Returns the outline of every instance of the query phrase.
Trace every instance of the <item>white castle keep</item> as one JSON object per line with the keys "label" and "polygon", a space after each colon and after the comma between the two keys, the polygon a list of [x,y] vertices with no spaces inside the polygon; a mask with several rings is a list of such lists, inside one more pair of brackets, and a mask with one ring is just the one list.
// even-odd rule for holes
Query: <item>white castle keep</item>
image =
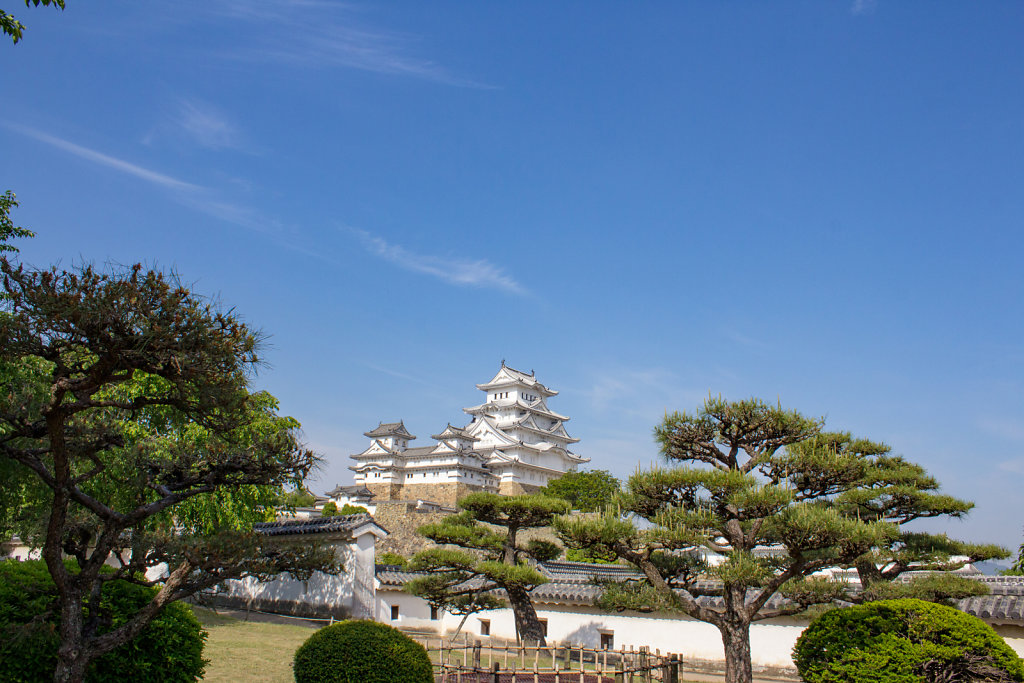
{"label": "white castle keep", "polygon": [[393,500],[427,500],[449,506],[471,491],[489,491],[510,495],[534,491],[589,460],[570,451],[568,446],[579,441],[566,433],[564,423],[570,418],[551,411],[546,400],[558,393],[537,381],[533,373],[528,374],[509,367],[503,361],[500,370],[489,382],[475,385],[485,394],[485,403],[463,409],[471,421],[461,429],[450,425],[431,437],[437,444],[420,447],[408,446],[416,437],[409,433],[403,422],[384,423],[364,434],[372,440],[367,450],[354,456],[355,489],[368,489],[375,502]]}

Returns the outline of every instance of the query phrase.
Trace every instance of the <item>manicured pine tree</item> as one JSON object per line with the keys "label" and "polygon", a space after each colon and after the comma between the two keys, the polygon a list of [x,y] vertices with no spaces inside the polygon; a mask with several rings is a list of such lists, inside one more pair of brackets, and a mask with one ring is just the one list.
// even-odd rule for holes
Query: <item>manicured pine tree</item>
{"label": "manicured pine tree", "polygon": [[[813,458],[816,450],[847,457],[851,465],[863,473],[858,481],[833,499],[833,504],[847,516],[865,520],[886,521],[901,527],[900,533],[888,542],[873,549],[854,562],[863,590],[853,599],[860,601],[909,597],[944,603],[967,596],[987,593],[987,588],[979,582],[947,573],[974,562],[1009,556],[1009,550],[996,545],[969,543],[952,539],[945,535],[906,530],[902,527],[916,520],[941,517],[962,518],[974,507],[973,503],[940,493],[940,484],[919,465],[892,454],[890,446],[854,438],[848,433],[834,433],[820,436],[814,440],[789,446],[786,458],[779,459],[779,467],[805,472],[813,469],[806,458]],[[919,571],[935,573],[905,582],[895,582],[902,574]],[[808,481],[800,482],[812,493],[817,493]]]}
{"label": "manicured pine tree", "polygon": [[[854,453],[835,453],[821,436],[822,421],[755,400],[732,402],[711,398],[694,414],[668,414],[655,432],[665,458],[679,467],[654,469],[632,475],[618,501],[618,514],[610,511],[595,519],[562,517],[555,524],[568,546],[611,552],[635,565],[646,577],[641,581],[606,585],[600,603],[608,609],[675,610],[718,627],[724,643],[727,683],[750,683],[752,676],[749,629],[755,621],[799,612],[843,595],[846,588],[836,583],[806,577],[826,567],[847,565],[874,548],[890,543],[897,535],[897,527],[883,520],[849,518],[830,501],[863,480],[865,463]],[[724,556],[723,563],[709,567],[700,553],[707,551]],[[790,457],[786,448],[803,443],[809,444],[800,458]],[[721,600],[718,606],[697,599],[710,592]],[[768,603],[779,592],[791,599],[788,604]]]}
{"label": "manicured pine tree", "polygon": [[[56,587],[60,642],[54,681],[82,681],[91,662],[136,637],[166,605],[229,579],[245,576],[269,578],[286,571],[307,578],[314,570],[339,571],[332,552],[316,544],[284,545],[251,532],[253,522],[264,521],[285,487],[297,487],[319,459],[299,442],[297,421],[277,414],[277,401],[267,393],[249,391],[249,377],[258,360],[260,337],[232,314],[193,294],[173,277],[138,267],[104,273],[88,265],[70,270],[25,268],[0,256],[0,472],[17,471],[19,488],[11,495],[0,494],[0,523],[13,524],[37,515],[41,552]],[[122,623],[107,631],[102,586],[115,578],[158,585],[155,595]],[[14,198],[6,194],[0,204],[0,239],[13,235],[8,213]],[[141,577],[162,565],[168,572],[150,580]]]}
{"label": "manicured pine tree", "polygon": [[567,501],[536,494],[510,497],[481,492],[468,495],[457,503],[463,512],[419,528],[418,532],[441,546],[420,552],[409,561],[408,569],[427,573],[406,586],[408,591],[423,598],[436,608],[463,615],[502,606],[504,602],[487,591],[503,590],[513,611],[518,636],[525,642],[547,644],[529,592],[548,580],[529,562],[550,560],[560,556],[561,548],[552,542],[535,539],[525,543],[520,542],[519,533],[528,529],[550,526],[554,517],[569,510]]}

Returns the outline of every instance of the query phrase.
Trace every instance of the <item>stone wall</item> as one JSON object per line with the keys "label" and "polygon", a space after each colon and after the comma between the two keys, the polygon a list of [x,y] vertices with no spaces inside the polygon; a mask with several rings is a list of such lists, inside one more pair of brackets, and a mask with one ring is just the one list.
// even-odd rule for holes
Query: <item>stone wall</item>
{"label": "stone wall", "polygon": [[[417,509],[415,501],[392,501],[378,503],[374,518],[377,523],[390,533],[386,538],[377,540],[375,549],[377,554],[385,552],[392,552],[408,558],[420,551],[435,546],[433,542],[418,534],[417,530],[420,526],[439,521],[445,517],[455,513],[455,511],[425,511]],[[534,539],[540,539],[562,545],[551,527],[542,527],[533,529],[526,529],[519,532],[517,540],[521,544],[525,544]]]}
{"label": "stone wall", "polygon": [[426,524],[436,522],[454,513],[445,511],[425,511],[417,509],[415,501],[383,501],[378,503],[374,515],[375,521],[390,533],[386,538],[377,540],[375,553],[392,552],[407,558],[420,551],[435,546],[433,542],[417,534],[416,529]]}
{"label": "stone wall", "polygon": [[499,494],[507,496],[513,496],[534,493],[538,492],[542,487],[538,486],[523,484],[516,482],[501,482],[498,492]]}
{"label": "stone wall", "polygon": [[401,499],[398,495],[401,486],[397,484],[385,483],[366,483],[365,487],[373,493],[374,498],[373,502],[382,501],[400,500]]}
{"label": "stone wall", "polygon": [[484,490],[479,486],[473,486],[459,482],[455,483],[432,484],[428,483],[416,484],[407,484],[401,487],[397,500],[426,500],[454,507],[458,500],[473,492]]}
{"label": "stone wall", "polygon": [[482,487],[460,482],[456,483],[421,483],[400,485],[396,484],[367,484],[366,486],[374,495],[374,503],[382,501],[414,501],[418,499],[430,501],[449,506],[453,506],[464,496],[476,491],[484,491]]}

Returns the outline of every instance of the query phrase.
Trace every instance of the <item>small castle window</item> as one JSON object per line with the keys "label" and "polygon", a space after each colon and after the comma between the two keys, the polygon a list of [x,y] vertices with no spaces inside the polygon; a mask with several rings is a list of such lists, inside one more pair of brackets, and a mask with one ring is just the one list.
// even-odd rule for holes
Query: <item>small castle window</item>
{"label": "small castle window", "polygon": [[480,631],[480,635],[485,636],[490,636],[490,620],[479,619]]}
{"label": "small castle window", "polygon": [[399,620],[399,605],[392,605],[390,608],[390,616],[391,620]]}

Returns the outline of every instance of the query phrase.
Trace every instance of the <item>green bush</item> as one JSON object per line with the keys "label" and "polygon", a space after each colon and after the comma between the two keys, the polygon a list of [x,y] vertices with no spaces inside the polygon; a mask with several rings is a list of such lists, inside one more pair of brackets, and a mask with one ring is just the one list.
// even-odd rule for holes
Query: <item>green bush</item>
{"label": "green bush", "polygon": [[393,552],[382,552],[376,556],[376,564],[383,565],[389,565],[401,567],[406,567],[408,563],[407,559],[401,555]]}
{"label": "green bush", "polygon": [[297,650],[293,666],[296,683],[434,683],[431,663],[425,648],[395,628],[368,620],[352,620],[338,623],[319,630]]}
{"label": "green bush", "polygon": [[[34,683],[51,679],[55,670],[60,616],[56,604],[56,589],[43,561],[0,561],[0,658],[3,680],[13,683]],[[86,683],[151,683],[195,681],[202,676],[206,663],[201,656],[206,634],[186,604],[172,603],[163,610],[137,638],[94,661],[86,675]],[[100,633],[107,632],[124,624],[151,599],[157,590],[119,580],[106,583],[102,595]]]}
{"label": "green bush", "polygon": [[346,503],[338,512],[339,515],[348,515],[368,513],[368,509],[362,506],[353,505]]}
{"label": "green bush", "polygon": [[332,501],[330,501],[325,504],[321,510],[321,517],[330,517],[337,516],[340,514],[338,510],[337,505]]}
{"label": "green bush", "polygon": [[798,671],[806,683],[921,683],[983,680],[992,681],[1024,681],[1024,666],[1013,650],[983,621],[954,608],[913,599],[902,599],[868,603],[857,606],[829,611],[812,622],[796,642],[793,655]]}

